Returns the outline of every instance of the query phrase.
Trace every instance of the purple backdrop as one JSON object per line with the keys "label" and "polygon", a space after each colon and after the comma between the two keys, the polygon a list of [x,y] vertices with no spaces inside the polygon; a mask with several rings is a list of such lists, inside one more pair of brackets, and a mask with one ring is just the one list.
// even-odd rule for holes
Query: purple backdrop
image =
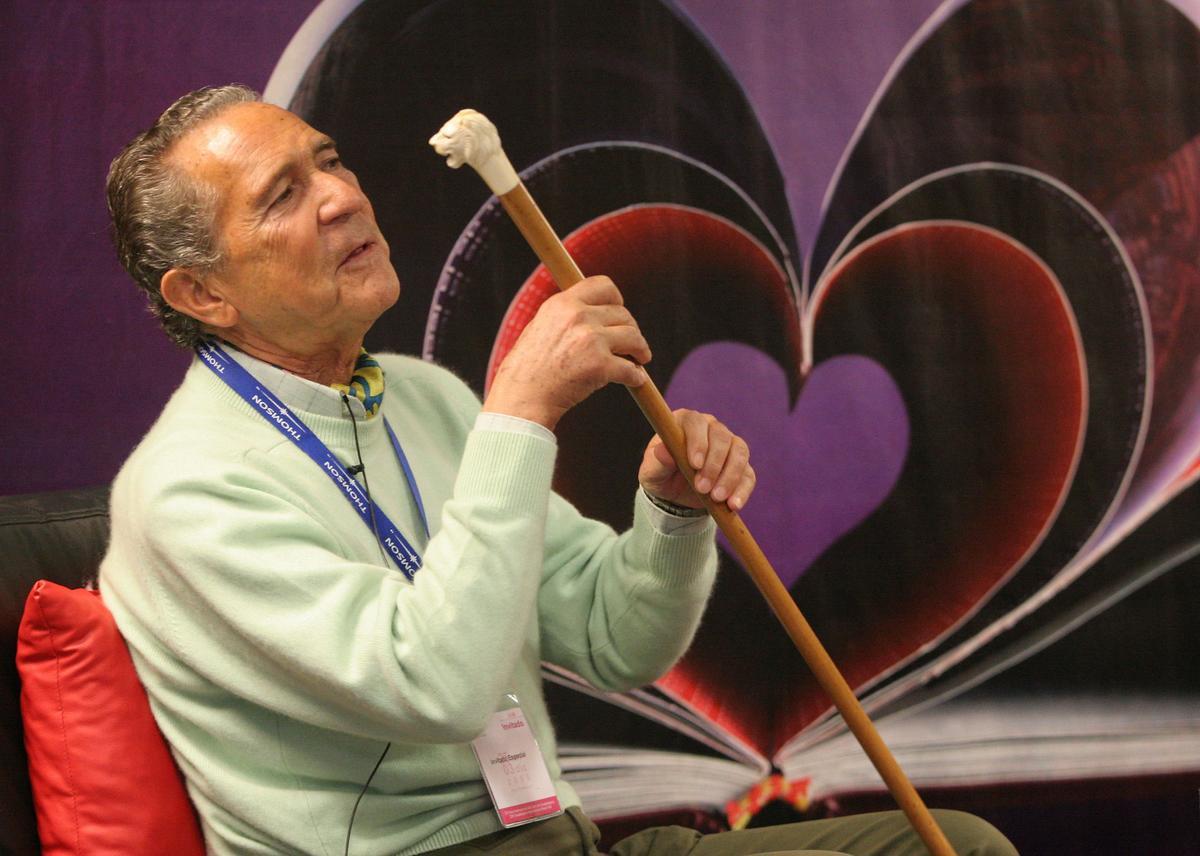
{"label": "purple backdrop", "polygon": [[[181,375],[189,357],[175,349],[148,319],[141,296],[117,262],[108,237],[103,185],[108,163],[124,144],[177,95],[203,84],[236,80],[263,87],[278,56],[313,4],[286,0],[191,2],[78,2],[69,0],[5,3],[0,29],[3,82],[0,111],[7,127],[0,139],[5,204],[0,246],[4,259],[4,363],[36,393],[29,402],[6,405],[0,430],[5,494],[97,484],[110,480]],[[52,386],[54,394],[49,400],[41,392]]]}

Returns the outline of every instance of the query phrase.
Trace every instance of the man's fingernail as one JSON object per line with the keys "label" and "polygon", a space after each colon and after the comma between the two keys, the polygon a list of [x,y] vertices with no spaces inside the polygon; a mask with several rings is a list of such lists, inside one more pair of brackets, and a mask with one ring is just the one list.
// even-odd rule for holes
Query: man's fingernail
{"label": "man's fingernail", "polygon": [[706,493],[711,489],[712,485],[711,481],[707,477],[702,477],[696,481],[695,486],[696,490],[701,493]]}

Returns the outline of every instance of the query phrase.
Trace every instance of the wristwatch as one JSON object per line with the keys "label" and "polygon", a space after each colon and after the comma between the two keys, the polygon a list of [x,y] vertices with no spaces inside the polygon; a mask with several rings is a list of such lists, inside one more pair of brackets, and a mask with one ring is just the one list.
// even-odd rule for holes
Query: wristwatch
{"label": "wristwatch", "polygon": [[651,503],[661,510],[669,514],[681,517],[700,517],[708,514],[707,510],[703,508],[693,508],[677,504],[655,496],[651,494],[643,488],[643,492]]}

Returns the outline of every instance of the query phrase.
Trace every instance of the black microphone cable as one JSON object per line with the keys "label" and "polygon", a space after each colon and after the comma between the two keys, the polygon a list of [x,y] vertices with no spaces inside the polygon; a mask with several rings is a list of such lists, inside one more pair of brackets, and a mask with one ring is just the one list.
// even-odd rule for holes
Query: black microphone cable
{"label": "black microphone cable", "polygon": [[[363,485],[370,514],[372,528],[385,568],[388,562],[378,531],[373,501],[371,499],[368,478],[362,458],[359,438],[357,432],[357,421],[351,408],[348,394],[342,393],[341,398],[351,420],[358,464],[346,469],[352,476],[361,473],[363,478]],[[353,825],[359,805],[392,745],[389,740],[383,750],[357,796],[349,819],[343,856],[349,856],[349,850]]]}

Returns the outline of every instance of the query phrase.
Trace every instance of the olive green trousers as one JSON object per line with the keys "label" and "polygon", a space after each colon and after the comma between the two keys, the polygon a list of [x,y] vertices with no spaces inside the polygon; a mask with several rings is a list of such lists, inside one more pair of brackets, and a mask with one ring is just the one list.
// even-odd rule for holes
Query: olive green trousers
{"label": "olive green trousers", "polygon": [[[681,827],[657,827],[641,831],[617,843],[609,852],[610,856],[798,856],[845,854],[849,856],[923,856],[928,852],[901,812],[891,811],[706,835]],[[578,808],[556,818],[487,835],[470,842],[433,851],[432,856],[598,856],[599,830]],[[1014,856],[1017,851],[997,829],[973,815],[955,811],[933,810],[933,814],[959,856]]]}

